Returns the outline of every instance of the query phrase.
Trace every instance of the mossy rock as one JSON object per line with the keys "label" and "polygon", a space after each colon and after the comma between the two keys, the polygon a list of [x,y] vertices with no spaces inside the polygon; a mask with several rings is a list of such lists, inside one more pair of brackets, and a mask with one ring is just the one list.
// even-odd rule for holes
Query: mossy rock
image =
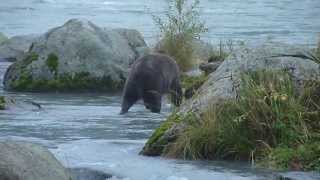
{"label": "mossy rock", "polygon": [[166,144],[168,143],[166,139],[163,138],[164,135],[166,131],[170,129],[174,124],[181,122],[182,119],[181,118],[177,113],[172,113],[166,120],[162,122],[158,128],[156,129],[148,140],[143,149],[140,153],[141,154],[149,156],[156,156],[161,155],[164,149]]}
{"label": "mossy rock", "polygon": [[172,137],[168,138],[165,134],[172,128],[176,125],[180,124],[183,122],[189,123],[194,120],[194,118],[193,113],[187,113],[186,115],[182,116],[176,112],[173,112],[167,119],[160,124],[160,126],[156,129],[148,140],[143,149],[140,153],[141,154],[149,156],[156,156],[164,154],[166,151],[166,146],[170,145],[170,142],[175,140],[174,139],[176,138]]}
{"label": "mossy rock", "polygon": [[112,81],[112,79],[108,77],[99,78],[91,77],[89,73],[86,72],[78,73],[73,76],[65,74],[60,76],[57,76],[53,79],[48,80],[46,79],[33,79],[31,75],[27,72],[23,72],[19,78],[13,81],[11,86],[12,90],[21,91],[44,91],[48,92],[53,91],[70,92],[93,91],[115,91],[121,89],[124,85],[124,80],[119,83]]}

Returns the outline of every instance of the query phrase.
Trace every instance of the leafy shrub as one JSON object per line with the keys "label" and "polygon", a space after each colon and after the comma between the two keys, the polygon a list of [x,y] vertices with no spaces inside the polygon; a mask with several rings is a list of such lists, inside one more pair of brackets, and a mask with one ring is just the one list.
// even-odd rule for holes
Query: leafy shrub
{"label": "leafy shrub", "polygon": [[177,62],[179,66],[182,71],[187,71],[192,67],[193,63],[193,48],[192,44],[194,40],[200,38],[200,34],[208,31],[203,22],[200,21],[199,5],[200,1],[198,0],[194,0],[191,4],[186,0],[169,0],[167,13],[165,14],[165,18],[158,17],[153,15],[154,22],[159,28],[161,32],[162,38],[162,44],[159,50],[173,57]]}

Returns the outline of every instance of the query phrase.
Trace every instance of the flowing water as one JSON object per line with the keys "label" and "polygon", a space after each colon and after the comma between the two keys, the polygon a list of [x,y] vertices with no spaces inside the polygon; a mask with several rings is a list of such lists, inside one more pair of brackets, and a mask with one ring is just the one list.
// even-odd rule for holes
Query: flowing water
{"label": "flowing water", "polygon": [[[165,119],[171,110],[170,104],[164,102],[162,114],[153,114],[145,110],[142,104],[135,105],[127,115],[122,116],[118,115],[120,108],[120,94],[53,94],[21,93],[5,92],[0,84],[0,93],[13,97],[20,102],[34,101],[42,105],[42,109],[23,104],[4,111],[0,111],[0,137],[37,142],[46,146],[68,167],[87,167],[104,171],[126,180],[215,180],[270,179],[271,172],[252,168],[247,164],[228,162],[185,161],[146,157],[138,155],[146,140],[161,121]],[[320,29],[320,0],[314,0],[298,1],[294,0],[201,0],[203,16],[211,31],[204,36],[209,41],[213,39],[234,39],[258,42],[267,38],[292,43],[314,45],[317,33]],[[44,33],[48,29],[59,25],[71,18],[86,18],[102,26],[135,28],[142,32],[149,43],[153,42],[157,34],[156,28],[152,23],[149,13],[158,14],[164,12],[165,0],[157,1],[149,0],[11,0],[0,0],[0,31],[8,35]],[[10,63],[0,61],[0,82]]]}

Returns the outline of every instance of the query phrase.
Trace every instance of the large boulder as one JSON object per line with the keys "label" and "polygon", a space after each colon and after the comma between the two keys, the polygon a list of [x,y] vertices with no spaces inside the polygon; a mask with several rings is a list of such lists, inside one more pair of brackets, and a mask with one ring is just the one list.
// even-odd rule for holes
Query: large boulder
{"label": "large boulder", "polygon": [[26,52],[28,51],[32,43],[38,36],[36,35],[22,35],[20,36],[15,36],[11,38],[6,40],[1,43],[1,40],[0,41],[0,58],[6,59],[10,61],[14,61],[20,57]]}
{"label": "large boulder", "polygon": [[64,168],[60,162],[46,149],[39,145],[23,142],[6,141],[2,141],[0,144],[0,179],[7,180],[44,180],[70,180],[71,176],[69,175],[68,170]]}
{"label": "large boulder", "polygon": [[265,69],[270,70],[287,70],[293,78],[294,83],[297,90],[301,90],[303,83],[312,80],[320,80],[320,65],[312,61],[315,57],[309,52],[311,51],[284,45],[265,44],[260,47],[252,49],[246,48],[242,48],[238,50],[231,55],[219,66],[217,70],[210,74],[208,79],[200,88],[194,97],[184,102],[177,113],[170,116],[152,136],[146,144],[141,153],[145,155],[162,155],[167,148],[170,148],[170,143],[175,141],[175,139],[183,130],[186,127],[183,120],[191,114],[197,118],[211,105],[220,103],[227,100],[231,100],[236,98],[238,88],[241,82],[240,75],[245,72],[261,70]]}
{"label": "large boulder", "polygon": [[10,90],[30,91],[53,90],[62,90],[66,91],[73,90],[95,90],[114,91],[122,88],[128,73],[129,66],[141,55],[141,49],[147,47],[140,33],[134,30],[124,29],[113,29],[101,28],[89,21],[78,19],[71,19],[62,26],[53,29],[44,34],[33,43],[28,53],[26,53],[22,59],[10,66],[6,73],[4,81],[5,89]]}

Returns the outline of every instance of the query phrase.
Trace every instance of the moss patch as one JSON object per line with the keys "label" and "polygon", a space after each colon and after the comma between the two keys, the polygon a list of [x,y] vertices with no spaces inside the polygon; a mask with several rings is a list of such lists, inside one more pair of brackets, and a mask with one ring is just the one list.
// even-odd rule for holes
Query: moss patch
{"label": "moss patch", "polygon": [[58,58],[55,54],[51,53],[50,53],[47,58],[46,60],[46,64],[51,72],[55,73],[55,74],[57,73],[58,63]]}
{"label": "moss patch", "polygon": [[0,110],[4,110],[5,108],[6,100],[5,102],[5,97],[1,96],[0,97]]}
{"label": "moss patch", "polygon": [[148,140],[142,152],[141,153],[145,155],[154,156],[160,155],[164,153],[165,153],[165,148],[171,143],[168,141],[171,141],[175,138],[171,137],[173,139],[166,139],[166,137],[164,137],[165,133],[176,124],[178,124],[182,122],[182,121],[186,122],[190,122],[195,120],[194,116],[192,112],[185,114],[187,115],[182,116],[175,112],[174,112],[165,120],[167,121],[162,122],[159,127],[155,130],[151,137]]}
{"label": "moss patch", "polygon": [[118,83],[113,81],[110,77],[97,78],[91,77],[89,73],[87,72],[78,73],[73,76],[65,74],[55,78],[51,80],[41,79],[34,80],[29,73],[23,72],[19,78],[12,82],[11,86],[12,90],[21,91],[60,91],[64,92],[73,91],[77,92],[82,91],[112,91],[119,90],[124,84],[124,80]]}
{"label": "moss patch", "polygon": [[181,117],[176,113],[172,113],[167,119],[167,120],[161,123],[159,127],[160,128],[157,128],[149,139],[146,144],[149,145],[151,145],[155,143],[163,136],[166,131],[172,127],[175,123],[179,123],[181,121]]}

